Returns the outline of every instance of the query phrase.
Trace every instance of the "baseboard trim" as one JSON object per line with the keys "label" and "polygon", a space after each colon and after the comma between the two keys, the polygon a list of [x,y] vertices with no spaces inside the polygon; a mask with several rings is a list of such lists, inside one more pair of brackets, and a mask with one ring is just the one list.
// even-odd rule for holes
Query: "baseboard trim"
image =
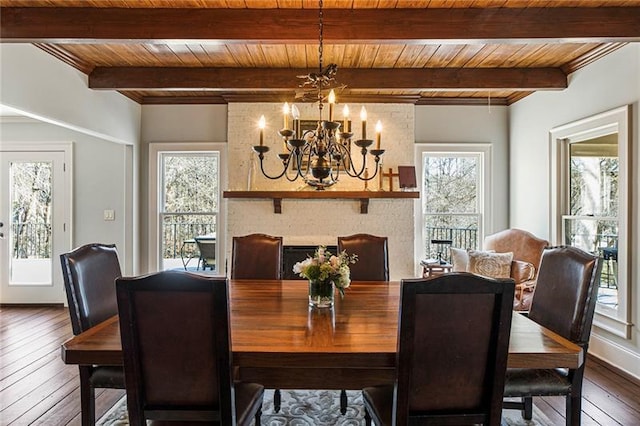
{"label": "baseboard trim", "polygon": [[63,303],[0,303],[0,307],[24,308],[43,307],[61,308],[65,307]]}
{"label": "baseboard trim", "polygon": [[640,378],[637,377],[618,367],[611,364],[605,360],[596,356],[591,354],[587,354],[587,358],[590,362],[594,362],[620,376],[628,380],[637,386],[640,386]]}
{"label": "baseboard trim", "polygon": [[635,383],[640,383],[640,355],[617,343],[591,332],[591,338],[589,344],[589,355],[613,371],[619,371],[622,376],[633,379]]}

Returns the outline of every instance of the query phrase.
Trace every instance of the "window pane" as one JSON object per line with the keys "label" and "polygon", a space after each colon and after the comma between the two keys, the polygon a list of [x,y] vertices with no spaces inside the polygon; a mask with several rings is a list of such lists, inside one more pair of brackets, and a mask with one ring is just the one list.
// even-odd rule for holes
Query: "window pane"
{"label": "window pane", "polygon": [[595,154],[591,156],[577,155],[580,143],[571,145],[570,179],[570,215],[577,216],[588,216],[586,215],[616,217],[618,213],[618,184],[619,162],[617,157],[605,157]]}
{"label": "window pane", "polygon": [[11,185],[10,193],[11,213],[10,243],[12,252],[10,270],[10,285],[52,285],[51,279],[52,261],[51,256],[52,234],[51,218],[52,212],[52,163],[44,162],[16,162],[11,164],[9,174]]}
{"label": "window pane", "polygon": [[183,212],[218,212],[218,155],[199,153],[201,154],[163,154],[163,187],[164,191],[163,206],[163,211],[168,213]]}
{"label": "window pane", "polygon": [[604,262],[601,277],[600,288],[598,294],[598,302],[609,306],[613,308],[617,307],[618,303],[617,283],[618,281],[618,224],[617,220],[583,219],[565,218],[564,222],[565,236],[565,244],[577,247],[591,253],[596,254],[602,257]]}
{"label": "window pane", "polygon": [[428,213],[477,213],[478,157],[460,156],[452,157],[440,156],[424,157],[423,198],[423,212]]}
{"label": "window pane", "polygon": [[161,236],[162,264],[161,269],[183,268],[188,260],[197,255],[197,250],[195,241],[191,242],[196,236],[216,236],[216,232],[217,228],[216,223],[217,215],[189,214],[168,214],[163,216]]}

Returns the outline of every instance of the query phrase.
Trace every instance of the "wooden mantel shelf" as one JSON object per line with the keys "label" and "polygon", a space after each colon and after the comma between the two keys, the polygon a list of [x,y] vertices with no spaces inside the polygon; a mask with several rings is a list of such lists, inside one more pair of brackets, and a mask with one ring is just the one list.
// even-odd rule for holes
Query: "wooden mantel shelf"
{"label": "wooden mantel shelf", "polygon": [[404,199],[419,198],[420,194],[418,191],[332,191],[328,190],[322,191],[312,191],[223,191],[223,198],[273,199],[274,213],[281,213],[282,209],[282,199],[351,199],[360,201],[360,213],[364,214],[368,213],[368,208],[369,200],[374,198],[397,199]]}

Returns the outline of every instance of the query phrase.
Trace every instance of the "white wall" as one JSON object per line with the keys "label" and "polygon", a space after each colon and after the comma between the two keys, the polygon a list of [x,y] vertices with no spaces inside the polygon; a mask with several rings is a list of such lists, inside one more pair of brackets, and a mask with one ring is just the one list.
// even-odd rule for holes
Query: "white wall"
{"label": "white wall", "polygon": [[539,92],[527,97],[511,106],[511,125],[510,133],[511,145],[510,162],[512,166],[510,176],[511,183],[510,226],[528,228],[538,235],[550,238],[550,185],[555,183],[549,181],[549,130],[555,127],[627,104],[631,104],[632,159],[633,177],[631,182],[632,232],[630,256],[632,267],[630,284],[631,308],[632,336],[630,340],[621,339],[597,328],[593,330],[590,351],[640,378],[640,334],[637,326],[639,319],[640,295],[638,291],[640,264],[637,260],[640,246],[640,211],[638,194],[640,157],[640,145],[638,139],[638,126],[640,122],[640,43],[630,44],[571,75],[569,88],[560,92]]}
{"label": "white wall", "polygon": [[[131,200],[127,199],[132,184],[127,178],[131,164],[127,165],[126,157],[130,146],[113,143],[54,125],[35,121],[19,120],[16,122],[1,121],[1,142],[34,142],[45,143],[73,142],[73,218],[72,229],[73,235],[72,246],[77,247],[86,243],[97,242],[116,244],[124,272],[131,274],[133,270],[134,253],[131,252],[131,228],[126,223],[127,213],[131,217]],[[115,210],[115,221],[104,221],[102,212],[107,209]]]}
{"label": "white wall", "polygon": [[114,91],[96,91],[87,89],[87,76],[34,46],[26,44],[0,44],[0,104],[11,107],[40,120],[49,122],[118,143],[136,144],[139,138],[140,124],[140,105]]}
{"label": "white wall", "polygon": [[[11,107],[24,115],[39,120],[40,124],[19,124],[1,123],[0,141],[74,141],[75,170],[74,183],[74,245],[95,241],[113,241],[117,243],[125,274],[137,272],[137,225],[138,175],[135,166],[140,128],[140,105],[118,93],[110,91],[95,91],[87,89],[87,76],[32,45],[24,44],[0,44],[0,104]],[[103,222],[102,208],[113,208],[116,212],[116,222]]]}
{"label": "white wall", "polygon": [[491,178],[493,190],[491,208],[493,215],[484,234],[490,234],[505,229],[509,227],[509,143],[508,139],[509,119],[509,111],[506,106],[417,106],[415,114],[415,143],[490,143],[492,148],[492,163]]}

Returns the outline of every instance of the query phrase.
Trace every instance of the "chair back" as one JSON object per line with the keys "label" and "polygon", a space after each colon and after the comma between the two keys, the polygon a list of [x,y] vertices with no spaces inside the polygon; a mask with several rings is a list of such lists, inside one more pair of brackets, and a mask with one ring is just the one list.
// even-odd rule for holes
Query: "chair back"
{"label": "chair back", "polygon": [[116,281],[128,407],[131,425],[144,424],[144,420],[218,421],[222,424],[235,424],[231,363],[227,283],[225,278],[209,277],[177,271],[165,271],[141,277],[120,278]]}
{"label": "chair back", "polygon": [[350,275],[352,280],[357,281],[389,281],[388,241],[386,237],[380,237],[367,234],[355,234],[350,236],[338,237],[338,252],[346,251],[349,254],[356,254],[359,260],[354,264],[350,265]]}
{"label": "chair back", "polygon": [[194,239],[196,242],[200,255],[199,261],[202,261],[203,270],[209,267],[213,270],[216,266],[216,239],[212,238],[204,237],[195,237]]}
{"label": "chair back", "polygon": [[560,246],[547,249],[543,253],[538,280],[538,285],[534,294],[529,314],[529,318],[567,339],[584,347],[588,344],[596,303],[602,265],[602,259],[578,248],[567,246]]}
{"label": "chair back", "polygon": [[515,283],[510,279],[497,280],[467,273],[453,273],[427,279],[402,279],[398,347],[397,358],[398,374],[394,395],[393,424],[418,424],[422,421],[439,419],[449,421],[437,424],[464,424],[479,423],[493,425],[500,425],[505,375],[507,361]]}
{"label": "chair back", "polygon": [[247,236],[233,237],[231,279],[263,279],[268,280],[281,279],[282,275],[283,241],[281,237],[276,237],[263,234],[252,234]]}
{"label": "chair back", "polygon": [[117,308],[115,280],[122,275],[115,245],[93,243],[84,245],[69,252],[60,255],[64,282],[71,319],[73,334],[77,335],[84,331],[117,314]]}
{"label": "chair back", "polygon": [[499,253],[513,252],[513,259],[530,263],[535,267],[536,274],[538,272],[544,248],[548,246],[550,242],[539,238],[527,231],[519,229],[507,229],[485,237],[483,247],[486,250],[494,250]]}

